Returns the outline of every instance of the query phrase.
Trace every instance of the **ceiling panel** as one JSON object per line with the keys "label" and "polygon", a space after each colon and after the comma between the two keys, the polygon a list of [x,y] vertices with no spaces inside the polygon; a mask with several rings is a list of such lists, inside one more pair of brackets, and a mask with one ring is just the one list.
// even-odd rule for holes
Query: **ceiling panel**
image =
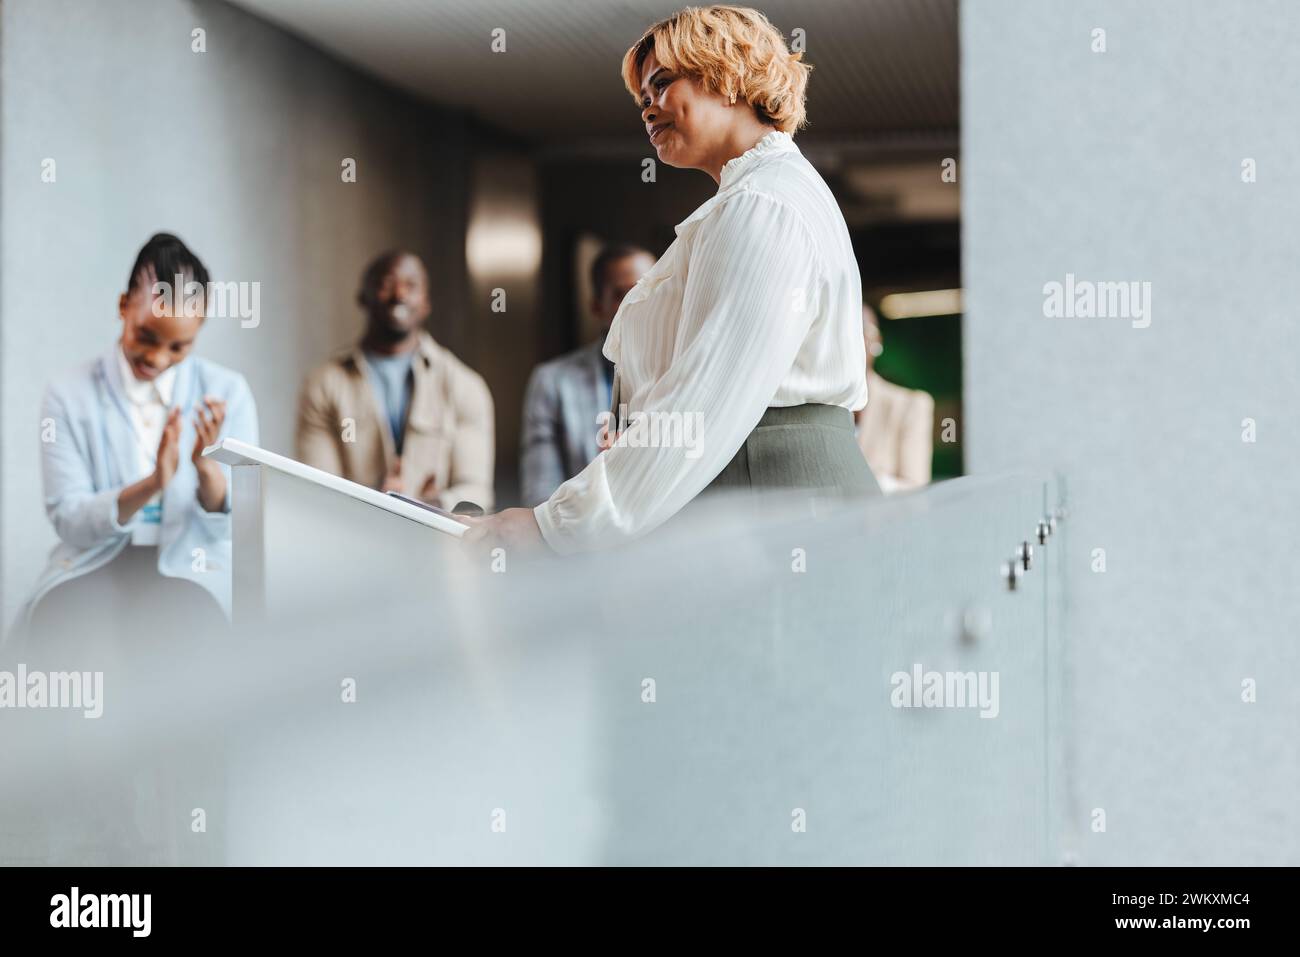
{"label": "ceiling panel", "polygon": [[[685,4],[629,0],[229,0],[371,74],[430,101],[470,111],[488,123],[555,150],[576,144],[643,144],[644,134],[635,105],[622,87],[618,69],[623,52],[651,24]],[[801,27],[807,42],[807,61],[815,66],[809,86],[809,127],[800,135],[807,144],[856,143],[876,149],[956,149],[959,110],[958,83],[957,0],[774,0],[760,7],[786,36]],[[504,29],[505,53],[491,50],[492,31]]]}

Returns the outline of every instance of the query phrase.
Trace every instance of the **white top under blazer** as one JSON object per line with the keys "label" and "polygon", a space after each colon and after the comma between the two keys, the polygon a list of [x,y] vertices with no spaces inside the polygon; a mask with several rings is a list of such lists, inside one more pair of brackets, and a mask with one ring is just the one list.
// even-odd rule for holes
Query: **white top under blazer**
{"label": "white top under blazer", "polygon": [[613,320],[602,352],[617,365],[622,398],[629,412],[693,414],[702,431],[696,448],[615,444],[533,510],[544,539],[559,554],[595,550],[629,541],[659,526],[704,490],[737,453],[768,407],[817,403],[859,410],[867,402],[866,359],[862,328],[861,283],[846,224],[830,189],[787,134],[776,130],[722,167],[718,192],[675,228],[677,239],[626,296]]}

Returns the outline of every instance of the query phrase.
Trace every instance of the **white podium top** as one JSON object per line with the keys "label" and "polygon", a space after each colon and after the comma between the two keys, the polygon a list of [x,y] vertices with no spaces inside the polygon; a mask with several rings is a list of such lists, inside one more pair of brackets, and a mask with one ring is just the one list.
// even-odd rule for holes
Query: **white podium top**
{"label": "white podium top", "polygon": [[231,466],[257,465],[274,469],[296,478],[318,485],[449,535],[460,538],[468,529],[467,525],[373,489],[233,438],[223,438],[217,444],[204,449],[202,455]]}

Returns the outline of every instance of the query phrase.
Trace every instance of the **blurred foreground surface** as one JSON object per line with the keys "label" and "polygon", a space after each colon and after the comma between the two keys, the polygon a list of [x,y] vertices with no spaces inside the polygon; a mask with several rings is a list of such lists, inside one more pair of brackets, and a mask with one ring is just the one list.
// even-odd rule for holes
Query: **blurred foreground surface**
{"label": "blurred foreground surface", "polygon": [[[105,622],[87,621],[84,640],[59,649],[8,649],[2,667],[55,670],[103,670],[102,717],[86,718],[80,710],[16,709],[0,712],[0,855],[7,864],[1046,864],[1058,851],[1052,816],[1059,811],[1059,627],[1048,610],[1059,594],[1049,543],[1011,591],[1000,568],[1050,505],[1044,480],[1012,478],[956,480],[916,494],[856,504],[722,501],[694,508],[634,549],[568,560],[439,563],[421,595],[375,593],[359,603],[344,581],[316,581],[312,607],[260,628],[141,647],[104,647]],[[895,675],[916,670],[996,677],[996,706],[899,707]]]}

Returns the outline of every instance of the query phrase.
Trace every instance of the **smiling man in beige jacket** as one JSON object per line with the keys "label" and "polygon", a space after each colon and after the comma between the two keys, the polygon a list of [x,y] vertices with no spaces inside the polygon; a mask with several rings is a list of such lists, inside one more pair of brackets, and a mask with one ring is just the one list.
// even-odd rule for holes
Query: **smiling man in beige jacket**
{"label": "smiling man in beige jacket", "polygon": [[491,396],[484,379],[436,342],[421,326],[430,313],[427,274],[418,256],[396,250],[379,256],[365,271],[358,299],[368,318],[362,341],[314,370],[304,383],[299,402],[296,449],[300,461],[382,491],[396,491],[449,509],[466,500],[489,510],[493,506],[494,416]]}

